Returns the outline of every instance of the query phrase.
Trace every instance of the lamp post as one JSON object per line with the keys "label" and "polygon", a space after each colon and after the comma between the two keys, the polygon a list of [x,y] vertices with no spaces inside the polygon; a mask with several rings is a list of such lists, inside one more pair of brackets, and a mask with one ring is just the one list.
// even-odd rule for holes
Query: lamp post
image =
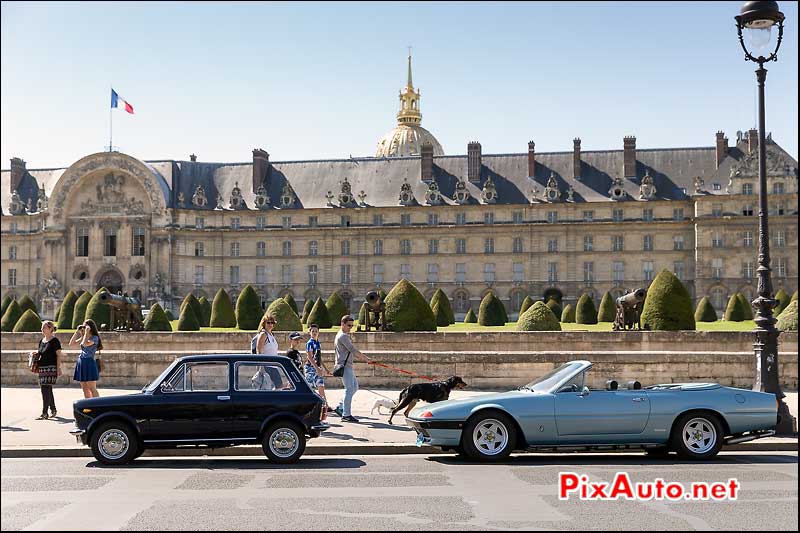
{"label": "lamp post", "polygon": [[[756,373],[753,390],[775,394],[778,404],[778,422],[775,429],[778,434],[788,434],[796,431],[796,423],[783,399],[785,396],[781,389],[778,368],[778,340],[779,332],[775,326],[776,320],[773,316],[773,308],[779,303],[773,297],[770,263],[767,194],[764,89],[767,71],[764,67],[764,63],[777,60],[777,52],[782,41],[784,16],[776,1],[758,1],[744,2],[739,15],[735,17],[740,44],[745,53],[745,60],[758,63],[756,74],[758,85],[758,108],[759,214],[758,295],[752,304],[755,309],[756,339],[754,345],[756,360]],[[777,42],[771,51],[772,28],[778,26]],[[743,32],[749,40],[751,51],[746,44]]]}

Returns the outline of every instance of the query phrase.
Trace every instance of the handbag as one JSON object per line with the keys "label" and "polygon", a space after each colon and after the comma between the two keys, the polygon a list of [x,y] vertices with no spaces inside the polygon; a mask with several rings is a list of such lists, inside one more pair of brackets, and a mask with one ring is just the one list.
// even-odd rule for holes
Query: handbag
{"label": "handbag", "polygon": [[343,377],[345,367],[348,361],[350,356],[350,352],[348,352],[348,355],[343,364],[336,364],[333,369],[332,374],[335,377]]}
{"label": "handbag", "polygon": [[28,367],[31,373],[38,373],[39,364],[41,357],[41,353],[37,351],[37,352],[30,354],[28,360]]}

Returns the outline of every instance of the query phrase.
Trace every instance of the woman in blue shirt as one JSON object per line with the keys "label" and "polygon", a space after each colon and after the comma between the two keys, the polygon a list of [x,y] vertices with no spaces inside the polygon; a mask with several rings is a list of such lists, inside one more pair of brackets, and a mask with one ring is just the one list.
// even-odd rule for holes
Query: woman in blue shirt
{"label": "woman in blue shirt", "polygon": [[100,397],[97,388],[97,381],[99,378],[99,370],[95,358],[96,351],[102,349],[102,343],[100,339],[97,327],[93,320],[89,319],[77,328],[75,333],[70,341],[70,345],[75,345],[80,340],[81,353],[76,363],[73,379],[80,383],[85,398]]}

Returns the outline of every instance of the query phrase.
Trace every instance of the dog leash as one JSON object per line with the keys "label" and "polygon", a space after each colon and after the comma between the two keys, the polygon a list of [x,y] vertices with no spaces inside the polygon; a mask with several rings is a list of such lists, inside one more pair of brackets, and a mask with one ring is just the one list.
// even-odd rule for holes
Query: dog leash
{"label": "dog leash", "polygon": [[396,404],[397,403],[396,400],[382,394],[376,392],[372,390],[366,388],[362,390],[364,390],[371,393],[381,397],[389,400]]}
{"label": "dog leash", "polygon": [[424,379],[430,381],[440,381],[440,380],[427,376],[421,375],[402,369],[374,361],[369,361],[368,364],[378,366],[401,373],[412,376]]}

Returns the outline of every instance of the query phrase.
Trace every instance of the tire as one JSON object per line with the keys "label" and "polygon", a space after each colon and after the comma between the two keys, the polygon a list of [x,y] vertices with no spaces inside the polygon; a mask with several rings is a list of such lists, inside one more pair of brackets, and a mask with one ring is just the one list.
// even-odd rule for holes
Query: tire
{"label": "tire", "polygon": [[103,464],[112,465],[122,465],[130,462],[140,455],[138,436],[128,423],[121,421],[111,421],[103,424],[92,433],[90,445],[94,457]]}
{"label": "tire", "polygon": [[511,418],[503,412],[491,410],[486,410],[473,415],[468,421],[462,432],[461,443],[461,448],[466,456],[474,460],[484,462],[495,462],[507,459],[515,447],[517,435],[516,428]]}
{"label": "tire", "polygon": [[304,452],[306,445],[306,438],[304,432],[298,424],[290,421],[279,421],[270,425],[265,431],[262,443],[262,448],[264,453],[271,462],[282,464],[296,463]]}
{"label": "tire", "polygon": [[682,459],[701,460],[716,456],[719,452],[723,445],[724,431],[718,416],[710,413],[687,413],[678,418],[673,428],[671,439],[671,447]]}

